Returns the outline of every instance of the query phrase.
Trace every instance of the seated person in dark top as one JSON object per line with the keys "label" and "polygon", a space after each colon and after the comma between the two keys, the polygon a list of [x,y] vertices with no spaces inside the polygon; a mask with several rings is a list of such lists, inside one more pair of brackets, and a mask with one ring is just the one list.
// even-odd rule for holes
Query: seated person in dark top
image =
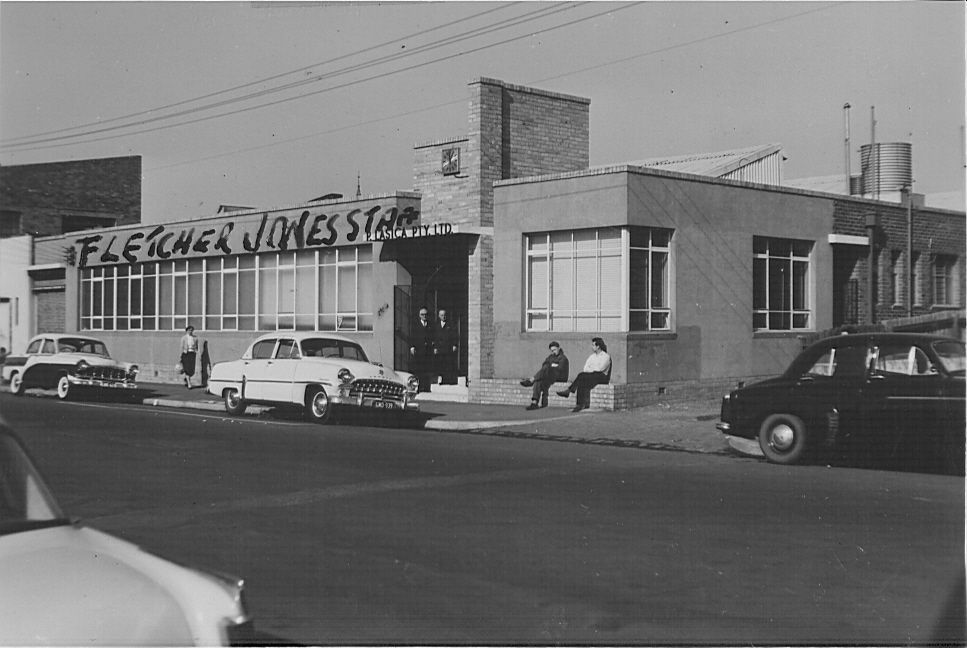
{"label": "seated person in dark top", "polygon": [[553,382],[566,382],[569,375],[569,363],[558,342],[552,341],[549,345],[550,353],[543,362],[541,367],[532,379],[521,380],[520,384],[525,387],[533,386],[531,402],[527,409],[532,410],[548,406],[548,391]]}

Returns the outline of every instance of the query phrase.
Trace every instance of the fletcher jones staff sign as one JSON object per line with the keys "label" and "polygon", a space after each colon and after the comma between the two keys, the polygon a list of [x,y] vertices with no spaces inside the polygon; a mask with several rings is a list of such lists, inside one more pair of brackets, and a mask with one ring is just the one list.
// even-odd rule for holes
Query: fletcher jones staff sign
{"label": "fletcher jones staff sign", "polygon": [[344,213],[325,213],[311,209],[272,214],[248,215],[236,219],[173,229],[163,225],[116,233],[92,234],[74,239],[74,245],[79,247],[78,264],[80,268],[100,265],[124,263],[133,264],[165,259],[239,254],[273,250],[281,251],[395,239],[444,235],[453,232],[450,224],[427,226],[419,224],[420,212],[410,206],[402,209],[377,205],[366,210],[354,209]]}

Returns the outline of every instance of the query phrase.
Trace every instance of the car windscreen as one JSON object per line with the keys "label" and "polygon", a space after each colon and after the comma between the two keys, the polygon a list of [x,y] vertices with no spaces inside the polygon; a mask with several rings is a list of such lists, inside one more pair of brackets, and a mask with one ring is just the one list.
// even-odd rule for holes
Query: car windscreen
{"label": "car windscreen", "polygon": [[323,338],[308,338],[301,341],[302,351],[303,357],[320,357],[343,358],[361,361],[368,362],[368,358],[362,348],[356,343],[338,340]]}
{"label": "car windscreen", "polygon": [[0,534],[12,533],[66,522],[65,517],[21,447],[11,436],[0,434]]}
{"label": "car windscreen", "polygon": [[57,351],[61,353],[81,353],[95,355],[103,357],[110,357],[106,347],[101,341],[85,338],[61,338],[57,340]]}
{"label": "car windscreen", "polygon": [[945,369],[949,373],[953,375],[965,375],[965,369],[965,343],[954,340],[946,341],[934,342],[933,347]]}

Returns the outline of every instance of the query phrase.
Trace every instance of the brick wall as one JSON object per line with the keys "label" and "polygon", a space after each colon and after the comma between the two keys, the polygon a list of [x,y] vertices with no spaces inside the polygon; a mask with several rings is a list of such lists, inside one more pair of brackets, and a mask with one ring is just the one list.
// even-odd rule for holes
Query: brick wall
{"label": "brick wall", "polygon": [[0,166],[0,202],[5,210],[21,213],[22,232],[42,236],[61,234],[63,219],[78,219],[88,222],[104,222],[111,225],[134,224],[141,222],[141,156],[127,156],[121,157],[23,165]]}
{"label": "brick wall", "polygon": [[[593,388],[591,394],[591,408],[611,411],[629,409],[662,403],[679,402],[702,399],[717,399],[740,385],[763,379],[767,376],[737,377],[703,380],[654,383],[619,384],[599,385]],[[503,379],[484,379],[476,383],[470,394],[471,402],[527,406],[530,401],[532,390],[521,386],[518,381]],[[567,383],[556,383],[550,390],[548,403],[550,407],[573,407],[575,403],[574,395],[567,399],[556,396],[555,391],[565,387]]]}
{"label": "brick wall", "polygon": [[[937,308],[964,306],[965,250],[967,239],[964,214],[950,211],[918,207],[913,210],[913,230],[912,245],[915,263],[913,315],[930,313]],[[874,231],[874,255],[876,282],[873,308],[876,321],[907,314],[909,293],[907,278],[907,267],[910,262],[907,255],[908,219],[906,206],[854,199],[836,200],[834,206],[834,233],[861,236],[867,236],[867,217],[875,217],[877,225]],[[955,268],[957,289],[955,303],[933,305],[933,273],[937,255],[946,255],[959,259]],[[867,284],[868,255],[857,263],[854,277],[860,280],[861,305],[860,322],[866,322],[870,306]],[[900,302],[895,304],[891,290],[894,257],[900,266],[901,284],[899,290]]]}
{"label": "brick wall", "polygon": [[[471,83],[471,98],[469,112],[469,137],[466,143],[467,193],[466,219],[469,224],[482,227],[493,227],[493,185],[497,180],[587,169],[589,162],[589,100],[510,84],[491,79],[479,79]],[[493,378],[494,329],[493,238],[482,235],[469,264],[468,290],[469,306],[469,347],[480,351],[470,356],[468,378],[476,386],[482,379]]]}

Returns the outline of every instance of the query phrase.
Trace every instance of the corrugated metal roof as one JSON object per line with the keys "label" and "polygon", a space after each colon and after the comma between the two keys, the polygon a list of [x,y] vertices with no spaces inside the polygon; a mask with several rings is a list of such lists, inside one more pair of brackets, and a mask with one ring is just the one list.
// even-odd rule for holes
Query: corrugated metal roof
{"label": "corrugated metal roof", "polygon": [[655,157],[626,163],[635,166],[652,167],[661,169],[714,177],[723,177],[745,166],[754,164],[781,151],[781,144],[770,144],[730,150],[682,155]]}

